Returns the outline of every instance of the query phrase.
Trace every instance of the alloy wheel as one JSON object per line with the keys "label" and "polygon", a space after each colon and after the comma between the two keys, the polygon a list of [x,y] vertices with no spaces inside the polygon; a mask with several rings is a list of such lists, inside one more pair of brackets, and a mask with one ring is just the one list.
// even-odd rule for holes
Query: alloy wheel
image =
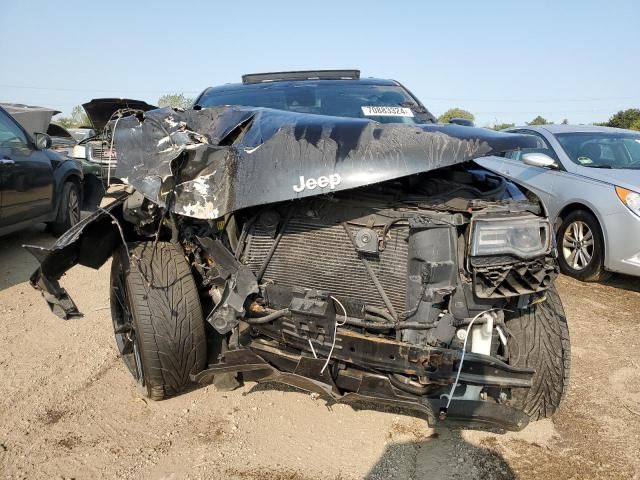
{"label": "alloy wheel", "polygon": [[562,243],[562,252],[565,260],[569,267],[575,270],[584,270],[591,263],[594,253],[594,239],[593,232],[585,222],[577,220],[568,225],[564,233]]}

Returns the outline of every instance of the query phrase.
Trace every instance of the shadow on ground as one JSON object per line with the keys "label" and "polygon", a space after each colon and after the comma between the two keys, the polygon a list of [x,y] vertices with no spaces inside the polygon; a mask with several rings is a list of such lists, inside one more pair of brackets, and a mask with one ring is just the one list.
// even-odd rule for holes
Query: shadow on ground
{"label": "shadow on ground", "polygon": [[601,284],[611,287],[625,290],[629,291],[640,292],[640,277],[636,277],[627,275],[619,274],[615,274]]}
{"label": "shadow on ground", "polygon": [[0,291],[20,283],[27,282],[31,274],[37,267],[38,261],[21,246],[28,244],[44,246],[50,246],[56,241],[49,233],[45,232],[45,227],[43,223],[9,235],[0,237]]}
{"label": "shadow on ground", "polygon": [[[26,282],[38,265],[34,257],[23,248],[24,244],[52,247],[56,240],[51,234],[45,231],[45,224],[38,224],[23,230],[4,236],[0,236],[0,291],[20,283]],[[102,202],[103,206],[113,201],[114,196],[120,191],[119,187],[113,187],[113,190],[103,197]],[[91,213],[84,211],[81,214],[83,219]]]}
{"label": "shadow on ground", "polygon": [[[517,478],[515,473],[491,442],[477,446],[470,443],[463,438],[461,424],[451,423],[445,426],[440,424],[428,430],[426,417],[411,410],[366,402],[357,402],[350,406],[356,410],[376,410],[407,419],[412,418],[424,421],[424,425],[403,421],[394,423],[388,434],[388,442],[381,456],[365,478],[369,480],[386,480],[390,479],[407,480],[438,479],[471,479],[508,480]],[[275,382],[255,383],[244,395],[249,395],[262,391],[307,392],[288,385]],[[489,432],[495,435],[500,435],[499,431],[479,425],[468,424],[464,428]],[[326,407],[330,409],[335,405],[329,402]]]}
{"label": "shadow on ground", "polygon": [[365,478],[369,480],[396,479],[409,479],[413,480],[430,479],[462,479],[509,480],[517,478],[515,473],[502,456],[489,445],[485,447],[473,445],[465,440],[458,429],[442,427],[437,427],[433,433],[427,438],[416,441],[388,443],[381,457]]}

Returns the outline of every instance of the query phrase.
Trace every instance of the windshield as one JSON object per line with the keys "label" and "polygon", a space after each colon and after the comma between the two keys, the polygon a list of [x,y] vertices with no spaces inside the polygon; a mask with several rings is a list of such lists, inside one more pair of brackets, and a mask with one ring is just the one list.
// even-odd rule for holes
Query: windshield
{"label": "windshield", "polygon": [[431,123],[435,121],[434,117],[423,107],[402,87],[394,85],[375,85],[350,81],[324,81],[285,82],[253,84],[230,87],[220,87],[207,90],[196,103],[203,107],[236,105],[271,108],[296,112],[344,117],[367,118],[383,123],[404,123],[408,124]]}
{"label": "windshield", "polygon": [[567,154],[573,162],[585,167],[598,168],[625,169],[640,169],[640,133],[575,132],[555,135]]}

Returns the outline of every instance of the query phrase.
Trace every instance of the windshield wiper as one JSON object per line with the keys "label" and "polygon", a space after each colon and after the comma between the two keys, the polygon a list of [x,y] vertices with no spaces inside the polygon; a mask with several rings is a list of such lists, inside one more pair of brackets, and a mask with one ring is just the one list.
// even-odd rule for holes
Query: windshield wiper
{"label": "windshield wiper", "polygon": [[417,104],[413,102],[407,101],[403,102],[402,101],[399,105],[402,107],[410,108],[414,113],[420,113],[422,114],[427,113],[426,108]]}

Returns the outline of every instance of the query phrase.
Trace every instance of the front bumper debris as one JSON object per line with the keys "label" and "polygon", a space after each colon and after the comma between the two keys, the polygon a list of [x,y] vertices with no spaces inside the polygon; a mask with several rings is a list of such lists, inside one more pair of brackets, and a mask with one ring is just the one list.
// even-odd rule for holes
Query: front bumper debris
{"label": "front bumper debris", "polygon": [[129,193],[122,193],[111,204],[92,213],[66,232],[49,248],[39,246],[23,245],[38,261],[40,265],[30,278],[31,285],[41,292],[52,312],[61,318],[65,320],[82,315],[65,289],[60,286],[59,280],[66,271],[78,264],[98,269],[107,261],[118,244],[123,242],[118,226],[114,222],[114,217],[121,216],[122,206]]}
{"label": "front bumper debris", "polygon": [[[335,379],[327,371],[321,372],[326,360],[302,356],[276,354],[256,344],[256,349],[242,349],[225,352],[224,361],[192,376],[193,381],[202,384],[214,382],[214,377],[229,374],[242,373],[244,380],[260,382],[280,382],[316,394],[327,401],[355,405],[361,402],[372,402],[411,410],[424,416],[432,427],[437,423],[435,412],[445,406],[446,400],[411,395],[394,387],[386,376],[367,372],[346,370],[339,371]],[[447,411],[446,420],[470,422],[493,426],[512,431],[522,430],[530,421],[525,413],[506,404],[498,403],[492,400],[463,400],[454,398]],[[279,362],[278,369],[266,360]],[[344,394],[340,393],[345,387],[352,391]]]}

